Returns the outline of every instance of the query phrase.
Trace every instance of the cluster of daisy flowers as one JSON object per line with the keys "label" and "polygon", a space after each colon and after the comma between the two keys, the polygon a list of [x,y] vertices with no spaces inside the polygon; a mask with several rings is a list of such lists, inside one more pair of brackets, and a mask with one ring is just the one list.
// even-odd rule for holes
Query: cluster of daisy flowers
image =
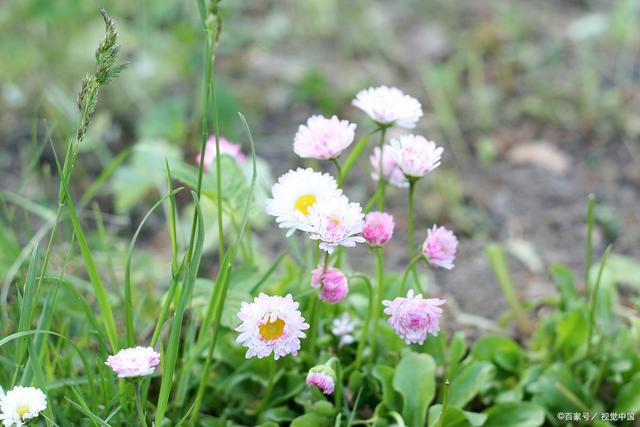
{"label": "cluster of daisy flowers", "polygon": [[[311,274],[310,286],[318,289],[318,299],[329,304],[337,304],[346,298],[349,292],[348,277],[339,269],[330,265],[330,256],[340,247],[350,248],[364,242],[372,248],[382,248],[392,237],[395,225],[393,216],[385,212],[365,212],[360,204],[350,200],[333,176],[310,168],[297,168],[282,175],[272,187],[272,197],[267,201],[266,211],[289,236],[299,231],[317,243],[320,250],[325,252],[325,262],[317,266]],[[383,86],[364,90],[357,94],[352,104],[369,115],[383,136],[381,145],[374,148],[370,156],[373,180],[402,188],[408,187],[440,165],[443,149],[421,135],[405,134],[384,143],[384,130],[393,127],[413,129],[423,113],[419,101],[395,88]],[[284,296],[270,296],[262,293],[251,302],[243,302],[238,315],[241,323],[235,330],[240,333],[236,341],[247,348],[246,357],[264,358],[272,355],[277,359],[289,354],[297,355],[309,327],[291,294]],[[336,116],[326,117],[315,115],[299,126],[293,142],[293,150],[300,158],[332,161],[340,170],[338,158],[355,140],[356,125]],[[390,326],[405,343],[423,343],[429,334],[437,336],[444,299],[426,298],[410,289],[407,295],[382,302]],[[452,269],[458,242],[454,234],[446,228],[435,226],[427,231],[421,253],[432,267]],[[337,377],[329,363],[312,368],[307,375],[307,383],[318,388],[325,394],[333,393]],[[346,312],[332,322],[332,333],[338,338],[340,347],[354,343],[353,332],[357,324]],[[220,149],[240,161],[241,152],[230,149],[227,140],[221,139]],[[205,160],[211,162],[211,156],[205,153]]]}

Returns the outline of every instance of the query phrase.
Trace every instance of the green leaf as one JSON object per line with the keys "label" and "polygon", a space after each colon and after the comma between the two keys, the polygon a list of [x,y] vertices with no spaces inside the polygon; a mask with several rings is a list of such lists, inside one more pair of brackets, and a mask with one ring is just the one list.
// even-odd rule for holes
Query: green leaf
{"label": "green leaf", "polygon": [[543,408],[533,403],[527,402],[509,402],[511,403],[496,404],[484,412],[488,415],[483,427],[502,427],[506,426],[513,427],[536,427],[542,425],[545,419],[545,414]]}
{"label": "green leaf", "polygon": [[[487,418],[486,414],[460,410],[460,409],[448,406],[446,412],[443,427],[455,427],[470,426],[475,427],[482,426]],[[429,411],[429,426],[439,426],[439,419],[442,409],[442,404],[432,405]]]}
{"label": "green leaf", "polygon": [[312,412],[301,416],[294,419],[290,425],[292,427],[327,427],[332,426],[331,417],[324,416],[317,413]]}
{"label": "green leaf", "polygon": [[375,365],[372,371],[372,375],[381,383],[383,395],[382,402],[390,412],[392,410],[401,411],[401,402],[399,401],[399,397],[393,387],[393,383],[394,369],[388,366],[382,365]]}
{"label": "green leaf", "polygon": [[561,412],[584,412],[596,406],[594,399],[582,382],[574,374],[569,366],[561,363],[556,363],[550,366],[525,388],[528,392],[534,395],[532,400],[543,405],[550,413]]}
{"label": "green leaf", "polygon": [[435,363],[432,357],[428,355],[415,353],[416,352],[406,351],[396,368],[393,380],[393,387],[402,395],[403,401],[403,407],[402,414],[405,421],[408,425],[415,426],[423,426],[425,422],[427,408],[434,397],[435,391]]}
{"label": "green leaf", "polygon": [[640,290],[640,260],[635,259],[630,257],[616,254],[611,254],[607,263],[607,268],[612,276],[612,280],[617,283],[623,283],[632,286],[637,290]]}
{"label": "green leaf", "polygon": [[494,375],[494,366],[488,362],[476,362],[474,361],[460,369],[458,373],[451,382],[449,393],[449,405],[462,408],[480,392],[487,385]]}
{"label": "green leaf", "polygon": [[440,419],[442,409],[440,405],[435,405],[429,412],[429,426],[448,427],[471,427],[471,425],[460,409],[448,406],[444,415],[444,420]]}
{"label": "green leaf", "polygon": [[513,373],[518,372],[522,369],[525,359],[525,355],[523,349],[514,341],[505,337],[494,335],[489,335],[479,339],[472,348],[471,354],[475,360],[484,361],[489,361],[493,362],[501,368]]}
{"label": "green leaf", "polygon": [[567,266],[560,264],[555,264],[550,267],[550,272],[561,295],[562,305],[563,309],[572,308],[575,304],[579,302],[579,296],[576,288],[572,271]]}
{"label": "green leaf", "polygon": [[616,399],[615,412],[631,412],[635,413],[640,412],[640,374],[636,374],[632,380],[621,388]]}
{"label": "green leaf", "polygon": [[562,316],[557,323],[555,329],[555,350],[562,353],[566,360],[573,355],[577,355],[580,348],[586,345],[588,331],[585,326],[589,321],[589,316],[584,306],[576,309]]}

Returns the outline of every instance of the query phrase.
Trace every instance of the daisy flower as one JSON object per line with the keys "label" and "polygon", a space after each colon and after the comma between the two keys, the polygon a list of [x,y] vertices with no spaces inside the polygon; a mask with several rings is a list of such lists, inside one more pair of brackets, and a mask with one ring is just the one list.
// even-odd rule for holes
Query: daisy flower
{"label": "daisy flower", "polygon": [[325,269],[322,265],[316,268],[312,273],[311,285],[314,287],[321,287],[319,298],[331,304],[335,304],[345,299],[348,293],[349,289],[347,278],[340,270],[333,268],[329,268]]}
{"label": "daisy flower", "polygon": [[263,358],[273,353],[276,360],[289,354],[297,355],[300,348],[300,339],[307,336],[303,331],[310,328],[298,309],[299,303],[294,301],[290,293],[286,297],[270,296],[262,293],[251,303],[242,302],[238,317],[242,322],[235,330],[240,333],[236,341],[248,348],[246,358],[256,357]]}
{"label": "daisy flower", "polygon": [[427,337],[428,333],[437,336],[439,329],[439,318],[443,311],[439,306],[445,303],[445,300],[434,298],[424,300],[421,294],[414,295],[414,290],[409,290],[406,298],[402,297],[398,297],[393,300],[386,300],[382,302],[387,308],[384,309],[384,313],[390,315],[388,322],[400,338],[401,338],[408,344],[414,343],[423,344]]}
{"label": "daisy flower", "polygon": [[317,172],[310,168],[305,169],[299,168],[295,171],[291,170],[279,178],[272,188],[272,198],[267,200],[266,212],[274,217],[281,228],[288,228],[288,237],[297,229],[302,229],[309,221],[310,210],[316,204],[317,200],[341,194],[341,190],[337,189],[337,183],[331,175]]}
{"label": "daisy flower", "polygon": [[356,124],[351,124],[345,120],[339,120],[337,116],[333,115],[330,119],[319,115],[308,118],[306,125],[300,126],[295,136],[293,148],[295,153],[303,158],[311,158],[325,160],[337,158],[354,140]]}
{"label": "daisy flower", "polygon": [[371,212],[366,215],[364,228],[362,234],[364,238],[370,246],[377,247],[383,246],[389,241],[392,236],[395,225],[393,216],[390,214],[382,212]]}
{"label": "daisy flower", "polygon": [[364,238],[360,235],[364,226],[364,216],[361,207],[358,203],[350,203],[346,196],[340,194],[329,198],[319,200],[316,204],[311,207],[309,217],[309,222],[300,229],[309,232],[309,237],[314,240],[320,240],[320,249],[324,250],[331,254],[337,246],[353,247],[358,243],[365,242]]}
{"label": "daisy flower", "polygon": [[450,270],[454,267],[454,263],[458,242],[456,237],[453,232],[443,227],[438,227],[434,224],[433,228],[427,231],[427,236],[423,244],[422,250],[428,261],[431,266],[444,268]]}
{"label": "daisy flower", "polygon": [[139,346],[121,350],[115,355],[110,355],[105,363],[121,378],[147,376],[153,374],[155,367],[159,365],[160,361],[160,354],[154,351],[152,347],[144,347]]}
{"label": "daisy flower", "polygon": [[351,320],[349,314],[346,312],[344,312],[341,317],[333,319],[331,333],[335,336],[339,338],[339,342],[338,347],[342,347],[349,344],[353,343],[355,340],[351,334],[354,330],[357,323],[355,320]]}
{"label": "daisy flower", "polygon": [[311,386],[314,386],[321,390],[324,394],[329,395],[333,393],[335,389],[335,385],[336,377],[334,370],[330,366],[324,365],[319,365],[310,369],[306,379],[306,383]]}
{"label": "daisy flower", "polygon": [[[407,179],[398,166],[392,153],[389,145],[384,145],[382,151],[379,147],[375,147],[371,156],[370,157],[370,161],[373,170],[371,176],[374,181],[378,181],[381,176],[393,186],[401,188],[408,187],[409,184]],[[381,154],[383,156],[382,161],[382,174],[380,171]]]}
{"label": "daisy flower", "polygon": [[28,419],[35,418],[43,411],[47,408],[47,400],[45,395],[40,388],[16,386],[6,394],[0,397],[0,419],[3,423],[5,427],[22,427]]}
{"label": "daisy flower", "polygon": [[[235,159],[239,163],[244,163],[246,160],[246,156],[242,153],[240,144],[233,143],[221,136],[219,138],[219,148],[221,155],[228,155]],[[216,157],[216,146],[215,135],[211,135],[208,140],[205,146],[204,161],[204,170],[207,171],[212,167]],[[196,161],[199,165],[201,156],[199,153],[196,158]]]}
{"label": "daisy flower", "polygon": [[399,168],[405,176],[413,178],[420,178],[440,165],[440,162],[443,151],[443,147],[437,147],[435,142],[429,140],[419,135],[404,135],[396,139],[392,139],[390,145],[392,155]]}
{"label": "daisy flower", "polygon": [[423,115],[421,104],[414,98],[393,87],[382,86],[374,88],[370,88],[360,91],[352,102],[352,105],[362,110],[372,119],[377,123],[383,126],[391,126],[393,125],[409,129],[415,128],[416,123]]}

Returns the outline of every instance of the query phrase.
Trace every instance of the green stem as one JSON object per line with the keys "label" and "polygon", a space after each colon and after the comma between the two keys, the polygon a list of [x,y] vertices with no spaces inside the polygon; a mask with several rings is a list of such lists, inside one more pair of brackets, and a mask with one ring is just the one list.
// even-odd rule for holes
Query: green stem
{"label": "green stem", "polygon": [[372,308],[373,314],[373,333],[371,337],[372,341],[372,360],[375,360],[377,349],[377,344],[379,320],[380,312],[382,304],[382,300],[384,293],[384,266],[383,249],[379,247],[374,248],[376,259],[376,294],[375,301]]}
{"label": "green stem", "polygon": [[594,222],[595,201],[595,197],[592,193],[588,196],[587,217],[587,230],[586,234],[585,257],[584,276],[585,284],[588,283],[589,272],[593,262],[593,253],[592,234]]}
{"label": "green stem", "polygon": [[274,387],[276,383],[275,378],[276,380],[276,364],[274,356],[270,356],[269,361],[269,374],[268,383],[263,397],[261,401],[256,410],[256,414],[259,414],[263,412],[269,402],[270,396]]}
{"label": "green stem", "polygon": [[[414,178],[409,178],[408,204],[408,208],[409,212],[408,219],[408,237],[409,255],[409,259],[412,260],[415,256],[415,250],[414,227],[414,206],[415,186],[418,181]],[[413,274],[415,283],[419,284],[417,275],[417,271],[413,267]]]}
{"label": "green stem", "polygon": [[358,343],[357,351],[356,356],[354,363],[354,368],[358,369],[362,361],[362,359],[365,343],[367,341],[369,325],[373,316],[374,306],[374,293],[372,285],[370,281],[366,276],[362,275],[358,275],[353,278],[358,278],[362,280],[366,285],[368,289],[368,296],[369,308],[367,314],[363,327],[361,337]]}
{"label": "green stem", "polygon": [[309,318],[310,322],[309,343],[309,354],[312,365],[313,361],[316,355],[316,340],[318,332],[317,322],[319,309],[319,299],[317,293],[314,293],[311,297],[310,315]]}
{"label": "green stem", "polygon": [[350,154],[342,167],[340,175],[338,177],[338,186],[341,187],[343,182],[351,168],[352,168],[364,149],[370,137],[381,129],[377,128],[368,133],[359,140]]}
{"label": "green stem", "polygon": [[449,385],[450,383],[448,379],[445,379],[444,385],[444,389],[443,402],[441,407],[441,411],[438,422],[438,427],[443,427],[444,425],[445,417],[448,404]]}
{"label": "green stem", "polygon": [[337,158],[333,158],[329,160],[335,165],[336,169],[337,176],[341,176],[341,166]]}
{"label": "green stem", "polygon": [[222,177],[220,151],[219,130],[218,115],[216,97],[214,84],[215,72],[213,65],[215,58],[215,44],[212,52],[211,63],[212,61],[211,82],[210,80],[213,106],[214,122],[214,128],[216,147],[216,173],[217,209],[218,229],[219,249],[218,247],[219,259],[223,259],[225,250],[224,245],[223,211],[222,204]]}
{"label": "green stem", "polygon": [[339,359],[336,357],[332,357],[328,362],[328,364],[334,364],[334,370],[336,374],[336,380],[334,393],[334,402],[335,406],[338,411],[338,416],[342,411],[342,382],[343,382],[341,365]]}
{"label": "green stem", "polygon": [[384,144],[387,127],[385,126],[380,128],[380,137],[381,135],[379,146],[380,152],[379,163],[377,189],[376,193],[377,197],[377,207],[378,211],[382,211],[384,209],[385,193],[386,183],[386,179],[383,172],[384,158]]}
{"label": "green stem", "polygon": [[590,354],[592,346],[592,336],[595,325],[596,310],[598,294],[603,272],[607,261],[611,246],[609,246],[605,251],[599,267],[597,278],[591,295],[591,299],[590,303],[591,307],[590,314],[590,319],[588,332],[587,347],[586,357],[588,358]]}
{"label": "green stem", "polygon": [[145,427],[147,426],[146,418],[143,407],[142,402],[141,395],[141,391],[142,381],[139,381],[136,387],[135,398],[138,418],[139,420],[139,425]]}
{"label": "green stem", "polygon": [[423,258],[423,254],[419,254],[413,258],[409,263],[402,277],[401,283],[400,286],[400,294],[404,296],[406,282],[409,273],[413,270],[416,263]]}

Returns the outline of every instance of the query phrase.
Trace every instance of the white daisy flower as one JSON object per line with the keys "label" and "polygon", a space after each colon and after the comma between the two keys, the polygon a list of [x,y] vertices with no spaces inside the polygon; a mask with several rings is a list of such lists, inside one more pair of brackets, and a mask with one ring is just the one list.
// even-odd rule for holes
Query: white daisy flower
{"label": "white daisy flower", "polygon": [[108,366],[117,374],[119,378],[138,377],[152,375],[160,362],[160,354],[154,351],[152,347],[144,347],[139,346],[120,350],[116,355],[110,355],[105,363]]}
{"label": "white daisy flower", "polygon": [[317,200],[341,194],[341,190],[338,189],[335,179],[330,174],[317,172],[310,168],[305,169],[299,168],[295,171],[291,170],[279,178],[272,188],[272,198],[267,200],[266,212],[275,217],[281,228],[288,228],[288,236],[308,223],[310,210]]}
{"label": "white daisy flower", "polygon": [[382,86],[374,88],[370,88],[360,91],[352,102],[352,105],[360,109],[370,116],[375,122],[385,126],[389,126],[393,125],[409,129],[415,128],[416,123],[423,115],[421,104],[414,98],[393,87]]}
{"label": "white daisy flower", "polygon": [[3,423],[5,427],[10,427],[14,426],[19,427],[25,425],[25,421],[36,417],[47,408],[47,402],[45,394],[39,388],[16,386],[6,394],[0,397],[0,419]]}
{"label": "white daisy flower", "polygon": [[308,232],[311,239],[321,241],[319,247],[331,254],[337,246],[353,247],[357,243],[361,243],[365,241],[361,235],[364,225],[364,216],[360,204],[356,203],[350,203],[346,196],[340,194],[329,198],[321,199],[311,207],[310,211],[308,224],[302,226],[301,229]]}
{"label": "white daisy flower", "polygon": [[347,312],[344,312],[341,317],[335,318],[332,322],[332,327],[331,331],[333,335],[339,338],[339,342],[338,347],[342,347],[350,344],[355,341],[354,337],[351,335],[355,328],[357,324],[357,320],[352,320]]}
{"label": "white daisy flower", "polygon": [[406,177],[420,178],[440,165],[443,149],[442,147],[437,147],[436,143],[428,140],[422,136],[418,135],[403,135],[396,139],[392,139],[390,145],[390,150],[398,167]]}
{"label": "white daisy flower", "polygon": [[306,125],[300,125],[294,139],[293,149],[296,154],[303,158],[311,158],[325,160],[337,158],[354,140],[356,124],[352,124],[345,120],[339,120],[337,116],[333,115],[330,119],[319,115],[308,118]]}
{"label": "white daisy flower", "polygon": [[294,301],[290,293],[286,297],[270,296],[263,293],[255,297],[253,303],[242,302],[238,317],[242,322],[235,330],[241,333],[235,341],[248,348],[246,358],[256,357],[261,358],[267,357],[273,352],[275,359],[291,354],[296,355],[300,348],[300,339],[307,336],[303,331],[310,328],[298,309],[299,303]]}

